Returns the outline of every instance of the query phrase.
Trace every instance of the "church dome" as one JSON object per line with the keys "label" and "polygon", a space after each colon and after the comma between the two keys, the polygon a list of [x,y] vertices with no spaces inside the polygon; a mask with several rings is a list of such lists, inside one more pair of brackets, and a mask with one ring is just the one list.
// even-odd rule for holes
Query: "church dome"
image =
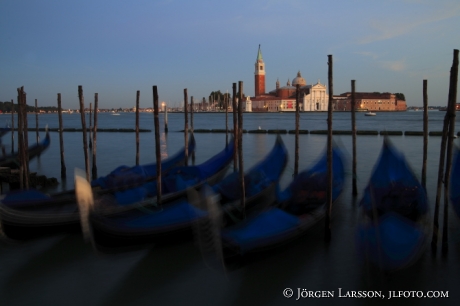
{"label": "church dome", "polygon": [[300,71],[297,73],[297,77],[294,78],[292,82],[292,86],[296,86],[297,84],[301,87],[306,86],[306,80],[303,78],[302,77]]}

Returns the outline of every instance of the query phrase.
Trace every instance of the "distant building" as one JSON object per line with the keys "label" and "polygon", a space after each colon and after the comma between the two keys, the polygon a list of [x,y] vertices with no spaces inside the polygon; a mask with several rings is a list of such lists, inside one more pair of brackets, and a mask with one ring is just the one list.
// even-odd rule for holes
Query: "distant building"
{"label": "distant building", "polygon": [[257,112],[282,112],[295,111],[296,107],[296,102],[297,84],[299,87],[299,107],[301,111],[327,111],[328,100],[329,98],[326,90],[326,86],[318,81],[316,84],[308,85],[306,81],[301,75],[300,70],[291,83],[288,79],[286,86],[280,87],[280,83],[278,79],[274,89],[268,93],[265,92],[265,65],[259,44],[259,48],[255,65],[255,96],[250,99],[252,103],[252,111]]}
{"label": "distant building", "polygon": [[252,102],[249,96],[247,97],[246,98],[246,99],[244,107],[244,111],[247,112],[252,112]]}
{"label": "distant building", "polygon": [[[385,93],[355,92],[355,109],[358,111],[406,111],[407,109],[406,101],[402,100],[398,100],[395,94],[389,93]],[[334,110],[339,111],[351,111],[351,92],[347,92],[334,97],[333,102]]]}
{"label": "distant building", "polygon": [[[248,100],[252,103],[252,112],[282,112],[295,111],[296,105],[297,85],[299,88],[299,106],[301,111],[309,112],[320,111],[328,111],[329,96],[327,92],[327,87],[319,81],[315,84],[307,85],[306,81],[301,75],[300,70],[291,83],[289,79],[284,87],[280,87],[279,79],[276,82],[275,89],[267,93],[265,91],[265,76],[266,72],[261,50],[259,46],[255,67],[254,79],[255,85],[255,95],[246,101],[246,112],[249,108]],[[381,93],[359,92],[355,94],[356,111],[407,111],[406,101],[398,99],[396,94],[388,93]],[[347,92],[333,97],[333,109],[336,111],[351,111],[351,93]]]}

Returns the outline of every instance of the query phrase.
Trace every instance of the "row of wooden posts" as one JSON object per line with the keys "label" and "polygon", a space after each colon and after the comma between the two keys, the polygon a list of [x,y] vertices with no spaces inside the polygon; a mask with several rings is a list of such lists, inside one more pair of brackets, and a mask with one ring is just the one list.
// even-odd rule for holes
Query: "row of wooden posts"
{"label": "row of wooden posts", "polygon": [[[433,225],[432,250],[436,251],[439,233],[439,214],[442,186],[444,182],[444,221],[442,241],[442,248],[443,254],[447,253],[448,247],[447,237],[448,211],[448,192],[452,158],[452,153],[455,125],[455,109],[457,93],[458,73],[458,50],[455,48],[450,78],[448,106],[444,121],[439,165],[435,208]],[[245,195],[243,152],[242,144],[243,118],[242,114],[243,88],[243,82],[239,81],[239,104],[237,100],[236,82],[232,85],[233,93],[233,128],[235,149],[233,159],[233,168],[235,172],[239,169],[241,194]],[[332,207],[332,117],[333,79],[333,56],[328,54],[328,79],[329,87],[328,116],[327,120],[328,130],[327,144],[328,178],[325,226],[325,240],[330,242],[331,236],[330,218]],[[28,180],[23,180],[22,177],[28,177],[28,162],[27,149],[28,145],[26,107],[26,95],[22,86],[18,91],[18,150],[21,158],[20,175],[21,188],[28,187]],[[355,80],[351,80],[351,98],[352,146],[352,194],[355,198],[358,194],[356,179],[357,175],[355,97]],[[424,107],[423,126],[423,160],[421,181],[423,186],[426,190],[426,174],[428,131],[428,107],[427,80],[423,80],[423,103]],[[155,150],[157,163],[157,177],[161,177],[161,161],[159,123],[159,103],[157,86],[153,86],[154,125],[155,129]],[[91,121],[92,104],[90,102],[90,133],[89,146],[92,150],[92,177],[97,178],[96,154],[98,94],[94,94],[94,124],[93,128]],[[78,91],[83,137],[86,177],[89,182],[89,164],[87,130],[86,125],[83,90],[82,86],[78,86]],[[299,85],[297,85],[296,96],[294,176],[298,175],[299,157],[299,112],[300,96]],[[58,93],[57,101],[58,105],[61,167],[61,177],[66,178],[66,169],[64,159],[63,130],[61,99],[62,94]],[[184,88],[184,135],[186,164],[188,159],[188,91]],[[140,91],[136,92],[136,165],[139,165],[139,103]],[[157,178],[157,201],[161,206],[161,180]],[[190,114],[192,134],[193,132],[193,112],[194,100],[192,95]],[[37,100],[35,100],[37,141],[39,141],[38,130]],[[226,143],[228,143],[228,107],[226,107]],[[167,110],[165,106],[165,132],[168,133]],[[241,199],[241,206],[244,212],[245,202],[244,195]],[[14,128],[14,116],[12,116],[12,131]],[[14,136],[12,132],[12,149],[14,146]],[[192,164],[195,158],[194,152],[192,152]]]}

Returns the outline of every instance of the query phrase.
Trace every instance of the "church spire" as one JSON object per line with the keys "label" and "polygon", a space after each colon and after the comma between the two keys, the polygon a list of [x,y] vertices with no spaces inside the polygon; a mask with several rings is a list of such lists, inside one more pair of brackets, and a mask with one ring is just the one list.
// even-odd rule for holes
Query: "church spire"
{"label": "church spire", "polygon": [[263,61],[263,59],[261,51],[260,44],[259,45],[258,53],[257,57],[257,61]]}
{"label": "church spire", "polygon": [[265,65],[262,56],[260,44],[259,45],[257,59],[255,65],[255,95],[256,97],[261,95],[265,93]]}

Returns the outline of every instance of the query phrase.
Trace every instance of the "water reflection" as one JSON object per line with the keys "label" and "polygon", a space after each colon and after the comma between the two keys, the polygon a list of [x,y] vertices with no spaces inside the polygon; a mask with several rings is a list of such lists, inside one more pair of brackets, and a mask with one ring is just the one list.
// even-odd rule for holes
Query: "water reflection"
{"label": "water reflection", "polygon": [[[369,265],[362,265],[353,243],[360,216],[358,202],[361,198],[381,148],[383,136],[361,136],[357,138],[357,168],[358,198],[351,196],[351,178],[347,182],[342,195],[333,207],[332,228],[332,240],[329,245],[324,242],[324,223],[320,222],[308,231],[304,237],[265,257],[229,271],[228,279],[204,265],[197,249],[192,242],[170,247],[154,248],[130,255],[99,256],[81,242],[79,236],[73,236],[53,246],[43,240],[24,243],[19,246],[1,245],[0,260],[0,295],[5,305],[35,304],[55,304],[76,305],[89,304],[122,305],[183,304],[222,305],[279,305],[288,302],[281,294],[284,288],[303,288],[315,290],[419,290],[450,290],[450,299],[411,299],[389,300],[394,304],[427,304],[454,305],[460,298],[458,291],[460,280],[457,272],[460,268],[459,220],[453,213],[449,218],[449,253],[445,259],[441,259],[439,250],[434,258],[426,251],[414,265],[388,275]],[[98,138],[99,174],[104,175],[118,166],[135,164],[134,133],[99,133]],[[375,120],[358,117],[358,129],[378,130],[380,121],[391,122],[393,130],[422,130],[422,111],[403,114],[379,114]],[[243,134],[245,168],[255,164],[272,146],[275,136],[268,134]],[[419,179],[421,171],[423,138],[414,136],[393,136],[392,141],[407,157]],[[51,148],[40,157],[40,163],[31,161],[31,170],[52,177],[60,177],[58,133],[52,133]],[[293,115],[287,114],[250,114],[245,116],[245,129],[294,127]],[[325,135],[300,135],[300,170],[304,169],[321,154],[326,142]],[[197,145],[196,162],[200,163],[219,151],[225,143],[225,133],[196,134]],[[429,203],[432,209],[434,203],[440,143],[440,137],[429,137],[427,181]],[[162,156],[168,152],[177,152],[184,145],[183,134],[177,132],[183,125],[183,114],[169,114],[169,135],[162,135]],[[75,167],[84,168],[81,133],[65,133],[66,165],[70,172]],[[195,128],[225,128],[225,115],[195,114]],[[141,163],[153,162],[155,157],[153,133],[141,133]],[[326,114],[301,114],[301,129],[326,129]],[[101,128],[134,128],[134,116],[127,114],[114,120],[100,115]],[[308,301],[314,304],[328,304],[373,305],[380,302],[370,299],[334,299]],[[290,153],[290,160],[282,180],[286,185],[292,178],[294,135],[281,135]],[[334,114],[334,128],[350,130],[349,114]],[[443,114],[432,112],[430,116],[430,130],[441,130]],[[64,115],[65,127],[77,127],[81,124],[79,115]],[[153,129],[153,116],[141,113],[141,128]],[[43,115],[43,122],[49,122],[51,127],[57,127],[57,115]],[[340,136],[347,152],[351,152],[351,136]],[[63,180],[60,187],[73,189],[73,176],[69,173],[69,181]]]}

